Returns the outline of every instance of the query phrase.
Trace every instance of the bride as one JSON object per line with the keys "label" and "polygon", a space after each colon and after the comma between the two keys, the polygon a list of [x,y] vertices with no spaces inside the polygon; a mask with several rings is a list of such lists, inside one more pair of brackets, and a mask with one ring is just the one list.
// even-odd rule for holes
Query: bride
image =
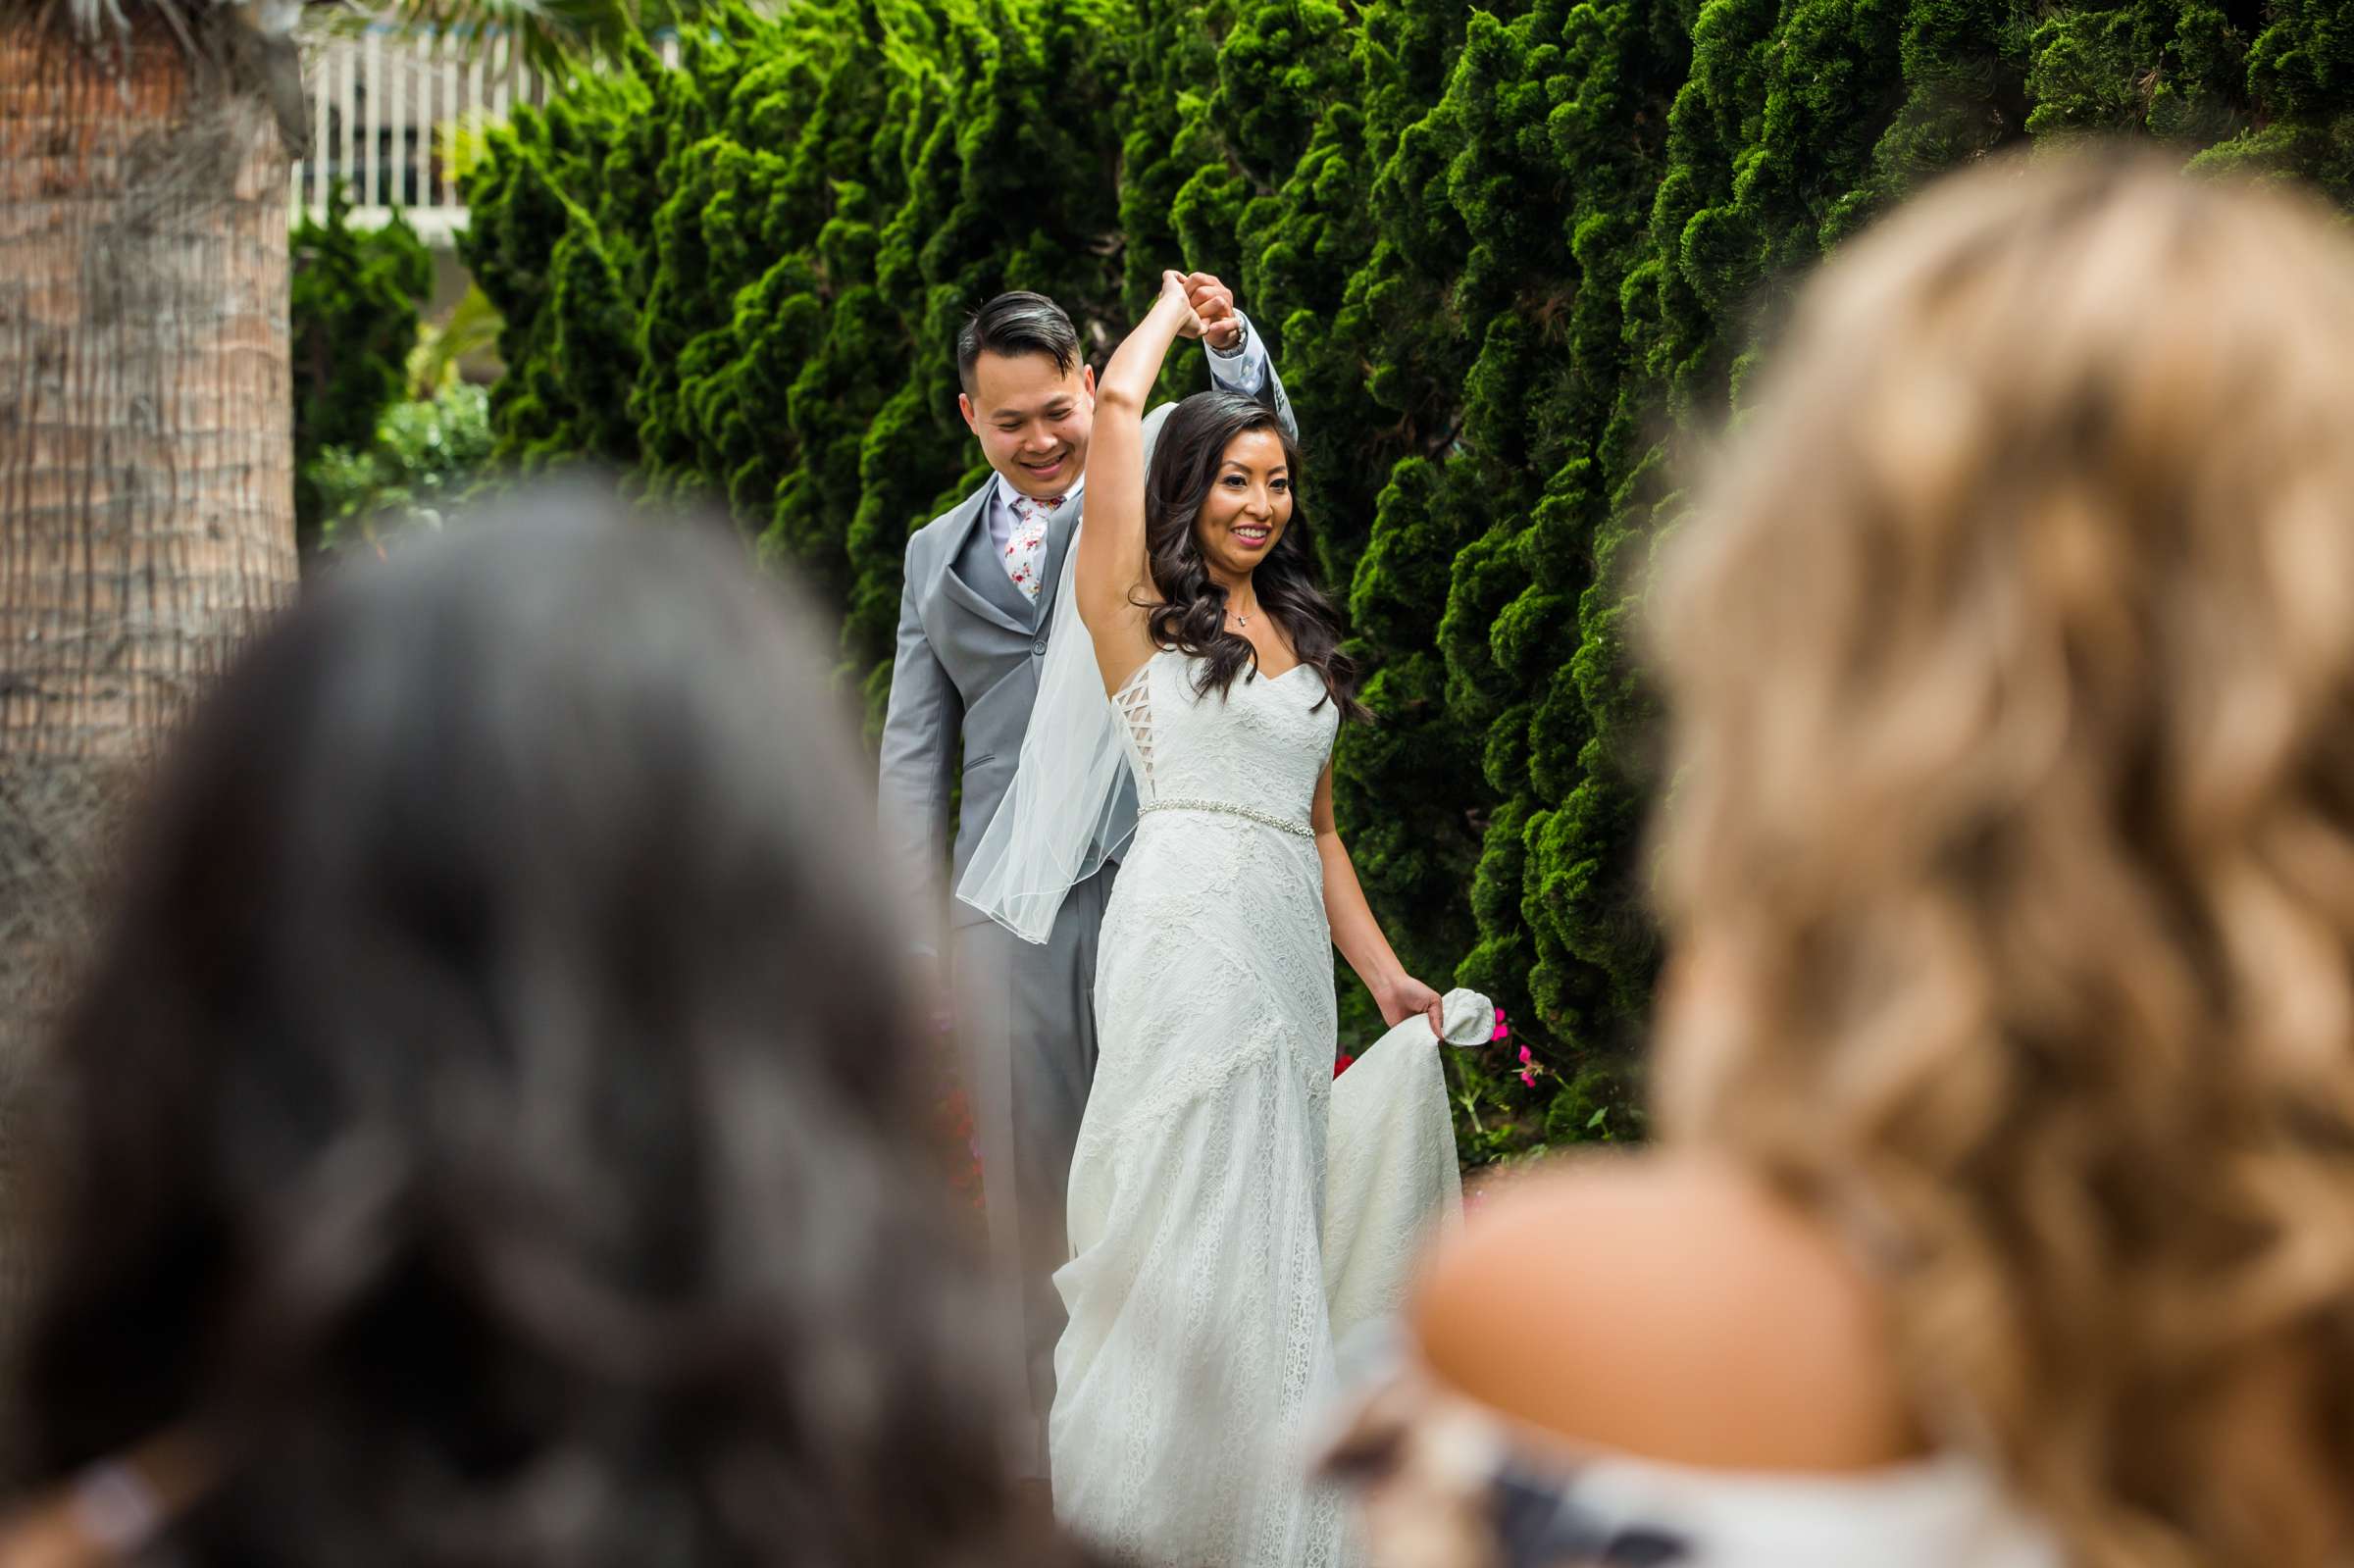
{"label": "bride", "polygon": [[[1084,1534],[1134,1562],[1199,1568],[1304,1568],[1343,1557],[1337,1502],[1302,1484],[1298,1450],[1331,1380],[1335,1327],[1327,1293],[1326,1141],[1337,1023],[1330,951],[1337,944],[1392,1025],[1424,1017],[1439,1036],[1464,1038],[1464,1008],[1406,974],[1372,915],[1334,825],[1329,757],[1340,723],[1364,716],[1332,605],[1316,585],[1294,451],[1271,410],[1242,395],[1209,391],[1164,412],[1147,475],[1145,402],[1173,341],[1202,330],[1174,272],[1151,313],[1113,356],[1099,383],[1086,519],[1072,554],[1015,801],[991,826],[960,896],[1037,911],[1100,859],[1114,767],[1134,775],[1138,823],[1102,921],[1096,997],[1101,1052],[1071,1169],[1069,1222],[1073,1257],[1054,1277],[1070,1318],[1055,1354],[1056,1392],[1048,1430],[1057,1512]],[[1429,1108],[1446,1145],[1444,1095],[1421,1033]],[[1385,1220],[1379,1244],[1405,1255],[1406,1222]],[[1384,1201],[1345,1191],[1336,1207]]]}

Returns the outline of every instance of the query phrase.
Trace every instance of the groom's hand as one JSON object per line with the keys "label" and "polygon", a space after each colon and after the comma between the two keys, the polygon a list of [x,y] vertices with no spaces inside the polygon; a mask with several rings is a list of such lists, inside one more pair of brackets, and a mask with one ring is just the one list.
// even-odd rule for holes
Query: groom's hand
{"label": "groom's hand", "polygon": [[1204,343],[1220,352],[1232,352],[1241,345],[1244,327],[1235,309],[1232,291],[1213,276],[1205,273],[1192,273],[1185,279],[1189,301],[1203,325]]}

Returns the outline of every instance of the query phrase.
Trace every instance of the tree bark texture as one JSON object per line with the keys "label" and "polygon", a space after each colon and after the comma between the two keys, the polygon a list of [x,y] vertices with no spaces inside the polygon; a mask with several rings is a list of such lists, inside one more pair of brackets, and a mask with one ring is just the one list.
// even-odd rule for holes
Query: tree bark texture
{"label": "tree bark texture", "polygon": [[0,1325],[12,1320],[24,1276],[14,1198],[24,1159],[26,1077],[91,931],[90,884],[119,806],[188,705],[295,583],[287,309],[287,159],[268,109],[204,61],[150,4],[121,37],[86,44],[19,15],[0,17]]}

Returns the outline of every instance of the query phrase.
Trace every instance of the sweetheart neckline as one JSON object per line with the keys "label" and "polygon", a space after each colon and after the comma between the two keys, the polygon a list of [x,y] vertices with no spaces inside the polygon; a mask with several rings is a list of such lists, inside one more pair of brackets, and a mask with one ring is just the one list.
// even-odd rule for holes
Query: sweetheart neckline
{"label": "sweetheart neckline", "polygon": [[[1279,683],[1304,669],[1311,668],[1302,659],[1280,674],[1269,676],[1260,670],[1257,678],[1272,683]],[[1155,659],[1172,656],[1190,661],[1201,656],[1188,654],[1178,648],[1161,648],[1139,669],[1139,674]]]}
{"label": "sweetheart neckline", "polygon": [[[1185,654],[1181,649],[1161,648],[1139,665],[1108,698],[1115,703],[1120,702],[1139,685],[1154,663],[1164,657],[1175,656],[1181,659],[1190,660],[1199,656]],[[1281,683],[1300,671],[1310,667],[1303,660],[1276,676],[1259,675],[1256,679],[1264,682],[1271,686]]]}

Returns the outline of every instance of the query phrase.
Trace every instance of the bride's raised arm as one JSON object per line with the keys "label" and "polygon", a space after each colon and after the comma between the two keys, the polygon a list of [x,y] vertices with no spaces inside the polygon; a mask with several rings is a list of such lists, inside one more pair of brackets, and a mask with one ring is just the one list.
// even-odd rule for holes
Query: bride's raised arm
{"label": "bride's raised arm", "polygon": [[1180,337],[1200,337],[1203,325],[1188,300],[1183,275],[1164,272],[1161,292],[1151,312],[1116,350],[1098,382],[1087,474],[1087,497],[1076,567],[1077,605],[1092,638],[1106,690],[1114,690],[1154,652],[1143,607],[1150,579],[1146,543],[1143,420],[1147,402],[1170,346]]}

